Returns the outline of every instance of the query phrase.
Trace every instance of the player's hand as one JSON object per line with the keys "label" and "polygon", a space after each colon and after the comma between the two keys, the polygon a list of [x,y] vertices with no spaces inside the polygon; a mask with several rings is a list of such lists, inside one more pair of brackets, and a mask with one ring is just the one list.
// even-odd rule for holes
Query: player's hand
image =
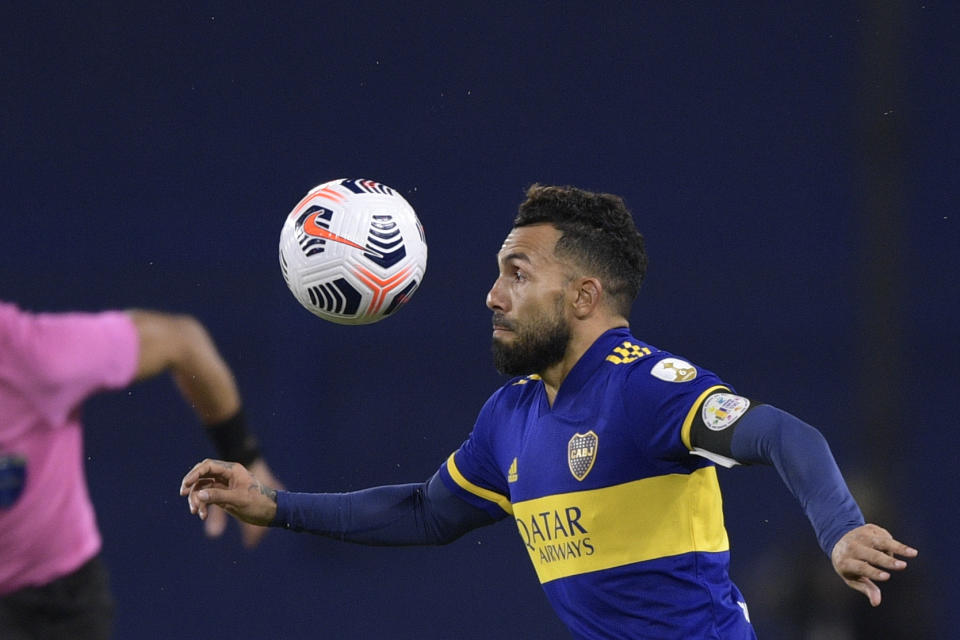
{"label": "player's hand", "polygon": [[[211,538],[219,537],[224,533],[229,519],[228,514],[221,508],[211,504],[207,509],[207,516],[203,523],[205,534]],[[266,535],[269,529],[265,527],[238,521],[240,529],[242,543],[245,548],[252,548],[258,545]],[[266,486],[281,490],[284,486],[275,478],[263,458],[258,458],[249,466],[249,471]]]}
{"label": "player's hand", "polygon": [[866,595],[872,606],[877,607],[881,601],[881,592],[875,581],[888,581],[891,576],[890,571],[899,571],[905,569],[908,564],[895,556],[912,558],[917,556],[917,550],[897,541],[885,529],[873,524],[865,524],[848,532],[837,542],[832,551],[831,558],[835,570],[849,587]]}
{"label": "player's hand", "polygon": [[[268,525],[273,519],[276,513],[276,489],[264,484],[245,467],[237,463],[207,459],[194,466],[181,481],[180,495],[186,496],[191,513],[197,514],[202,520],[206,520],[210,512],[210,506],[216,505],[243,522],[262,527]],[[269,469],[264,469],[267,475],[272,479]],[[257,461],[251,467],[257,466]]]}

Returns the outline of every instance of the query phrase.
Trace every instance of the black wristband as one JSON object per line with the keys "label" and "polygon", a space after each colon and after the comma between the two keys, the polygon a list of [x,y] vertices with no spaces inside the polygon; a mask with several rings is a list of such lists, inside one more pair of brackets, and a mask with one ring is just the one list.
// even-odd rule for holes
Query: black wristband
{"label": "black wristband", "polygon": [[206,425],[205,429],[208,436],[213,443],[219,456],[224,460],[238,462],[243,465],[248,465],[261,456],[258,440],[247,428],[245,416],[242,407],[232,416],[222,421]]}

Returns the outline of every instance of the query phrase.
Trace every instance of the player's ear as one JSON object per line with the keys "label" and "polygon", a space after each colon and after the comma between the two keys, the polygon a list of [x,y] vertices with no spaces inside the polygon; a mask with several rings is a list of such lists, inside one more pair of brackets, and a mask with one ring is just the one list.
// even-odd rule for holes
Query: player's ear
{"label": "player's ear", "polygon": [[599,304],[602,292],[602,284],[597,278],[592,277],[577,278],[574,282],[575,287],[573,304],[575,317],[582,318],[589,316]]}

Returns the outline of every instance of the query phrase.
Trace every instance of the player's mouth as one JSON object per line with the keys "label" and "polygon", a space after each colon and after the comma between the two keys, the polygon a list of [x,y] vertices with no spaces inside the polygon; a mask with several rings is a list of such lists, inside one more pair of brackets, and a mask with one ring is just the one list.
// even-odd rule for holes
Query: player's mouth
{"label": "player's mouth", "polygon": [[509,332],[513,332],[514,328],[513,324],[509,322],[500,314],[495,314],[493,318],[492,328],[493,328],[493,337],[501,336]]}

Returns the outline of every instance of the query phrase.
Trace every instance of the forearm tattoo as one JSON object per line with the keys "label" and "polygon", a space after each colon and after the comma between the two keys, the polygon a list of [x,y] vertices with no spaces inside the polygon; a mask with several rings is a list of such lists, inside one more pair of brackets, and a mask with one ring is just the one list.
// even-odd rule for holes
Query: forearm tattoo
{"label": "forearm tattoo", "polygon": [[265,486],[261,482],[260,488],[261,493],[269,498],[276,504],[277,502],[277,490],[273,488]]}

